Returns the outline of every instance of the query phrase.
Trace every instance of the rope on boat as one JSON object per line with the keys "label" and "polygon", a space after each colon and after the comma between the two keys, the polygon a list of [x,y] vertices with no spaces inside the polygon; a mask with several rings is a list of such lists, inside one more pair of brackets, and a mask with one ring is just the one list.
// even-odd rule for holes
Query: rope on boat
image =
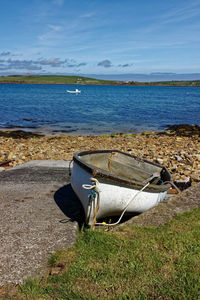
{"label": "rope on boat", "polygon": [[[90,200],[93,201],[97,200],[96,208],[95,209],[94,216],[92,224],[92,228],[94,228],[95,225],[106,226],[114,226],[118,224],[120,222],[130,203],[143,191],[155,180],[157,179],[157,173],[154,173],[149,179],[144,182],[145,184],[130,200],[125,207],[117,222],[113,223],[97,223],[96,220],[97,215],[100,205],[100,198],[98,184],[99,186],[99,181],[95,178],[91,178],[92,185],[84,184],[81,186],[86,189],[90,189],[91,191],[89,195]],[[181,192],[172,181],[167,181],[163,183],[165,184],[168,183],[172,185],[178,192],[179,193]]]}
{"label": "rope on boat", "polygon": [[96,218],[100,205],[99,206],[100,201],[99,190],[98,186],[99,182],[97,179],[93,178],[89,179],[92,181],[92,185],[87,184],[83,184],[82,187],[85,189],[90,189],[91,191],[89,195],[90,201],[97,199],[97,204],[95,209],[93,221],[92,226],[93,228],[95,225],[108,226],[114,226],[118,224],[121,220],[129,205],[151,182],[152,181],[148,181],[142,188],[142,189],[137,192],[132,199],[128,202],[121,215],[117,222],[109,224],[107,223],[98,223],[96,222]]}
{"label": "rope on boat", "polygon": [[71,166],[73,162],[73,158],[69,163],[68,172],[69,176],[71,176],[71,168],[72,170]]}
{"label": "rope on boat", "polygon": [[145,188],[149,186],[148,185],[151,183],[149,182],[145,184],[146,185],[142,187],[142,189],[137,192],[134,196],[128,203],[124,209],[120,217],[117,222],[113,223],[109,224],[111,223],[97,223],[94,225],[109,226],[114,226],[118,224],[121,220],[129,205]]}
{"label": "rope on boat", "polygon": [[85,189],[89,189],[91,190],[89,194],[89,202],[91,202],[97,200],[96,202],[97,202],[94,214],[92,225],[92,227],[94,227],[96,223],[96,219],[98,211],[100,206],[99,205],[100,199],[99,192],[100,192],[98,187],[99,183],[99,181],[95,178],[91,178],[92,185],[87,184],[83,184],[82,187]]}

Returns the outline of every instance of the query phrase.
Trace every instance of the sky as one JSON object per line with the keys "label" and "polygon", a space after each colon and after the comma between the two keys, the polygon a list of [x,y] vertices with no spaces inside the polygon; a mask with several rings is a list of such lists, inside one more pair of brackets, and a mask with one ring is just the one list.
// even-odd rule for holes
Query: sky
{"label": "sky", "polygon": [[163,73],[200,73],[200,0],[170,0],[166,1],[154,0],[33,0],[0,0],[0,75],[23,74],[108,74],[126,74],[135,73],[140,74]]}

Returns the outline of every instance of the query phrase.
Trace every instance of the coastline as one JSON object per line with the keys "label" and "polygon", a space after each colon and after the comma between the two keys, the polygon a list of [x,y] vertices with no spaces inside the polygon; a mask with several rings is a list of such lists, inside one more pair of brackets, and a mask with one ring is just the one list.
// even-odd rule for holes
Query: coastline
{"label": "coastline", "polygon": [[22,75],[18,74],[5,76],[0,76],[0,84],[6,84],[4,83],[13,84],[41,84],[54,85],[52,84],[61,85],[80,85],[78,86],[85,85],[108,85],[131,86],[157,86],[162,87],[160,86],[173,87],[200,87],[200,79],[189,80],[185,79],[181,80],[171,79],[166,80],[146,81],[129,80],[105,79],[99,79],[92,77],[73,75],[74,76],[66,75],[32,75],[28,73],[26,75]]}
{"label": "coastline", "polygon": [[42,82],[38,82],[14,81],[0,81],[0,84],[28,84],[33,85],[31,84],[38,85],[75,85],[79,86],[92,85],[100,85],[104,86],[104,85],[123,86],[146,86],[165,87],[200,87],[200,83],[194,83],[196,84],[192,83],[198,80],[193,80],[195,81],[190,81],[192,82],[188,84],[181,81],[173,82],[173,81],[169,83],[161,82],[139,82],[129,83],[123,82],[109,83],[60,83]]}
{"label": "coastline", "polygon": [[48,159],[65,160],[71,160],[74,152],[82,150],[107,149],[118,149],[160,164],[166,166],[172,174],[174,180],[190,181],[194,184],[200,181],[200,126],[196,125],[174,125],[168,130],[160,132],[143,132],[136,134],[125,134],[123,133],[107,135],[73,135],[69,134],[45,135],[41,135],[35,132],[26,132],[22,130],[0,130],[0,172],[31,160],[44,160]]}

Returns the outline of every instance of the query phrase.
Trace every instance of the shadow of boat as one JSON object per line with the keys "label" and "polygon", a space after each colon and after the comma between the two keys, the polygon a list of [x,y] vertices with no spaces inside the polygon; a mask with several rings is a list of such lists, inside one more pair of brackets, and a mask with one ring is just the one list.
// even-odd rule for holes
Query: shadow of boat
{"label": "shadow of boat", "polygon": [[78,224],[80,229],[83,226],[84,222],[84,215],[82,206],[78,198],[71,187],[71,184],[67,184],[60,188],[55,192],[54,197],[55,202],[60,209],[69,219],[64,219],[59,222],[65,223],[71,221],[76,221]]}

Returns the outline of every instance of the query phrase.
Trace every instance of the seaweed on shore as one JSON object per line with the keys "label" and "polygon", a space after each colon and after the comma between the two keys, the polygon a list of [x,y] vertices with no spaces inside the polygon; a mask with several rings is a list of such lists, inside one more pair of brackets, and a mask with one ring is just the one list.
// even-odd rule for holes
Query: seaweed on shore
{"label": "seaweed on shore", "polygon": [[21,139],[38,138],[44,136],[44,135],[38,133],[28,132],[21,130],[16,130],[12,131],[0,131],[0,136],[5,137],[16,139]]}
{"label": "seaweed on shore", "polygon": [[169,125],[167,126],[167,130],[163,132],[158,133],[161,134],[174,135],[181,136],[190,136],[195,135],[200,136],[200,125],[194,125],[184,124],[180,124],[178,125]]}

